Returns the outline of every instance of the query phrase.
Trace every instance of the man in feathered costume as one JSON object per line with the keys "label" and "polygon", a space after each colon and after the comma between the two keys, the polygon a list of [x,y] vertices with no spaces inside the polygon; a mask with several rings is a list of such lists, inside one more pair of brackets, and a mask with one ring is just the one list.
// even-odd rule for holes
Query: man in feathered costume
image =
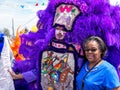
{"label": "man in feathered costume", "polygon": [[[108,48],[108,52],[106,57],[105,58],[107,61],[114,65],[118,73],[119,77],[120,77],[119,73],[119,69],[118,69],[120,62],[119,57],[120,59],[120,27],[120,21],[119,23],[120,17],[120,7],[118,6],[112,6],[110,5],[108,0],[95,0],[97,1],[91,0],[50,0],[48,5],[46,9],[42,11],[41,10],[37,12],[39,19],[39,20],[37,24],[38,30],[36,33],[29,33],[26,35],[22,34],[21,39],[23,38],[26,40],[24,41],[29,41],[33,43],[29,45],[31,47],[26,46],[26,42],[23,42],[20,47],[20,52],[23,53],[24,56],[27,56],[27,58],[33,59],[34,65],[36,67],[32,67],[32,65],[29,65],[29,69],[26,71],[30,71],[31,69],[30,67],[34,68],[37,71],[35,76],[36,78],[32,80],[35,81],[40,79],[40,74],[39,69],[40,71],[43,69],[38,66],[41,65],[41,60],[38,54],[39,53],[43,52],[44,50],[48,49],[50,43],[53,38],[54,36],[55,38],[55,23],[61,24],[60,23],[61,19],[62,19],[65,18],[64,15],[63,15],[59,13],[57,14],[57,7],[58,7],[62,4],[68,5],[67,4],[76,6],[80,11],[80,12],[73,23],[69,25],[73,26],[70,29],[73,31],[71,32],[67,32],[65,38],[64,38],[67,43],[76,45],[82,45],[83,42],[87,37],[92,36],[98,36],[102,38],[105,42]],[[65,7],[63,6],[59,8],[61,11],[61,12],[65,10],[69,12],[69,9],[72,7]],[[66,25],[70,23],[69,20],[72,20],[69,18],[65,19],[64,19],[66,23],[65,22]],[[56,18],[57,16],[62,15],[60,20],[59,18]],[[38,83],[38,85],[37,89],[40,85],[39,84],[41,82],[37,81]],[[81,54],[81,50],[83,49],[79,49],[79,54]],[[21,67],[26,68],[25,66],[21,64]],[[23,68],[23,71],[19,73],[26,72]],[[25,60],[24,63],[26,62],[26,65],[28,64],[26,59],[26,61]],[[64,24],[61,26],[63,26],[68,29]],[[82,62],[80,58],[79,63],[81,63]],[[74,12],[74,8],[73,10],[70,12]],[[33,90],[29,88],[28,90]],[[28,52],[29,50],[29,54]]]}
{"label": "man in feathered costume", "polygon": [[46,33],[46,37],[44,41],[45,42],[43,46],[47,45],[53,36],[53,34],[51,36],[50,33],[54,32],[53,27],[54,18],[56,10],[56,7],[62,3],[67,3],[75,5],[81,10],[81,12],[78,17],[77,17],[75,22],[73,23],[72,27],[73,31],[72,32],[68,32],[65,38],[66,42],[71,43],[78,44],[82,45],[82,43],[87,37],[92,36],[92,35],[101,37],[105,42],[107,44],[108,50],[107,56],[104,58],[108,61],[115,66],[119,75],[118,65],[119,67],[120,61],[119,59],[120,53],[120,32],[119,26],[120,28],[120,21],[119,23],[120,17],[120,7],[118,6],[111,6],[108,0],[95,0],[97,1],[89,0],[53,0],[55,1],[50,0],[50,1],[47,8],[43,11],[39,11],[38,14],[39,16],[40,14],[40,19],[41,21],[38,21],[38,26],[42,24],[40,23],[42,22],[43,27],[43,31],[45,28],[45,32],[49,34],[47,34]]}

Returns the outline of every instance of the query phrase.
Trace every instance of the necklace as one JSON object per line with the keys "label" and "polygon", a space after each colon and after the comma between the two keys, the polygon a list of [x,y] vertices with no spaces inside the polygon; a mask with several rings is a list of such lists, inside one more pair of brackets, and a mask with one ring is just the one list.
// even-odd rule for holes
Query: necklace
{"label": "necklace", "polygon": [[[92,72],[97,70],[98,69],[97,66],[98,66],[104,61],[102,60],[98,61],[98,64],[91,70]],[[85,64],[85,70],[88,72],[90,69],[88,65],[88,64],[89,63]]]}
{"label": "necklace", "polygon": [[[88,64],[85,65],[85,69],[87,72],[91,69],[88,67]],[[92,72],[97,70],[97,67],[95,67],[90,71]]]}

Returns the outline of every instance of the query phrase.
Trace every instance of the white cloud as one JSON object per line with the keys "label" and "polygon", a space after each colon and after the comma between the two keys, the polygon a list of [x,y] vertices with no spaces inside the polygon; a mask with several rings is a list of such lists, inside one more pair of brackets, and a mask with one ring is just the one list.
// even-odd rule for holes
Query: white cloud
{"label": "white cloud", "polygon": [[[15,31],[20,24],[23,27],[28,27],[26,28],[31,29],[32,25],[36,25],[36,24],[38,20],[38,16],[37,18],[36,12],[41,9],[45,9],[47,5],[48,0],[44,0],[45,1],[43,2],[43,0],[4,0],[5,1],[1,0],[0,1],[0,22],[1,20],[0,25],[0,30],[4,28],[8,28],[12,34],[12,18],[14,21],[14,25]],[[38,6],[35,6],[36,3],[38,3]],[[44,3],[44,5],[42,7],[42,3]],[[23,4],[23,8],[22,6]]]}
{"label": "white cloud", "polygon": [[120,0],[110,0],[111,5],[120,5]]}

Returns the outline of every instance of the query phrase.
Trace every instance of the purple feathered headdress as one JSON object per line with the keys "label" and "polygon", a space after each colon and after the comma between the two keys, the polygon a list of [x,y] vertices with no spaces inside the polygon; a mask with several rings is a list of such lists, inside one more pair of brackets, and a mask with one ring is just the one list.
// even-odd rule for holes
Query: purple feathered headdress
{"label": "purple feathered headdress", "polygon": [[[98,36],[102,38],[105,42],[108,48],[108,52],[106,57],[104,58],[116,67],[117,70],[120,63],[119,57],[120,59],[120,7],[118,6],[111,6],[108,0],[69,0],[50,0],[48,5],[46,9],[38,11],[37,14],[39,18],[37,25],[38,29],[39,29],[38,32],[35,33],[35,37],[32,38],[37,38],[34,42],[34,43],[38,48],[39,46],[39,51],[45,50],[43,49],[46,48],[51,40],[54,36],[54,30],[53,24],[56,11],[56,7],[63,3],[65,4],[65,3],[74,5],[80,9],[82,13],[79,14],[76,19],[72,26],[73,31],[72,32],[68,32],[65,38],[65,41],[69,43],[80,44],[81,46],[83,42],[87,37],[92,36]],[[30,37],[30,34],[28,34],[28,37]],[[118,71],[119,73],[119,70]]]}

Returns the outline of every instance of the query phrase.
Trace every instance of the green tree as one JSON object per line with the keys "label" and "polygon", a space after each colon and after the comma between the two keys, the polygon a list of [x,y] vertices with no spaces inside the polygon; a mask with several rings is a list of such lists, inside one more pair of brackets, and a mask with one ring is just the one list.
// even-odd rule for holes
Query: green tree
{"label": "green tree", "polygon": [[5,28],[4,27],[3,32],[6,36],[10,37],[10,32],[8,31],[11,31],[7,28]]}

